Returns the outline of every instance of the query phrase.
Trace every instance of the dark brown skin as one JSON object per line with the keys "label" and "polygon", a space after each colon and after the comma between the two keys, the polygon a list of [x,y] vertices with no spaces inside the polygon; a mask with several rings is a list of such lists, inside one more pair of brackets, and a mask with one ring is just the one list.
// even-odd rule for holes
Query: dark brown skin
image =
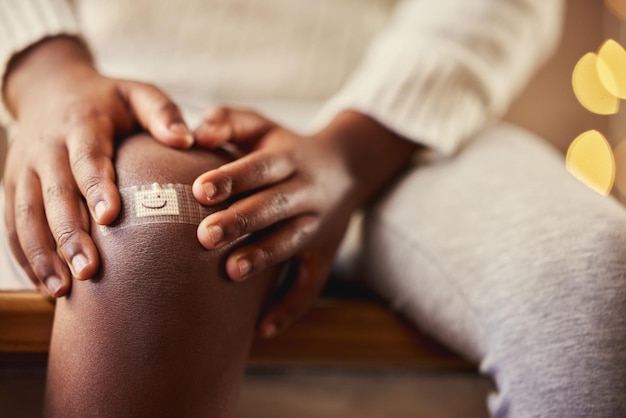
{"label": "dark brown skin", "polygon": [[[310,137],[303,137],[284,129],[252,111],[222,108],[209,110],[203,122],[190,137],[175,105],[155,87],[136,82],[114,80],[98,75],[81,45],[71,38],[55,38],[35,46],[14,61],[6,77],[5,96],[17,119],[18,132],[10,152],[4,180],[7,194],[6,221],[14,254],[34,282],[55,297],[63,296],[69,290],[71,276],[83,281],[94,276],[99,264],[98,253],[89,234],[89,213],[100,225],[112,222],[119,212],[119,201],[111,159],[114,149],[113,136],[127,134],[139,126],[147,129],[156,140],[174,147],[187,147],[193,139],[199,147],[214,148],[228,141],[241,147],[245,155],[239,160],[203,174],[194,183],[194,196],[207,206],[219,203],[230,197],[243,198],[226,210],[207,218],[198,229],[198,238],[206,249],[219,248],[248,232],[256,233],[256,242],[231,253],[226,262],[226,269],[232,280],[241,281],[262,270],[292,257],[300,261],[299,276],[294,286],[262,322],[262,334],[270,336],[283,329],[305,311],[323,286],[351,213],[396,178],[418,148],[366,115],[349,111],[341,113],[324,129]],[[209,200],[206,189],[216,191]]]}
{"label": "dark brown skin", "polygon": [[[12,249],[18,260],[33,282],[52,296],[63,296],[69,290],[71,275],[82,280],[93,277],[99,266],[98,254],[89,233],[90,216],[101,224],[108,224],[117,217],[120,205],[112,162],[115,135],[127,135],[143,126],[158,140],[174,147],[188,148],[193,140],[176,106],[156,87],[141,83],[103,77],[95,71],[84,48],[75,39],[60,37],[46,40],[28,50],[13,60],[7,73],[4,93],[7,102],[17,121],[15,138],[10,149],[3,179],[7,198],[5,217]],[[83,195],[88,205],[88,211],[83,201]]]}
{"label": "dark brown skin", "polygon": [[[231,249],[206,251],[196,240],[195,226],[184,224],[152,224],[127,228],[103,237],[94,222],[93,236],[102,258],[101,270],[92,281],[74,281],[69,296],[58,300],[51,346],[46,399],[46,417],[233,417],[240,383],[257,318],[274,280],[275,269],[267,270],[245,283],[237,283],[227,279],[223,270],[225,252]],[[162,146],[147,135],[140,135],[124,141],[119,149],[115,163],[120,187],[169,182],[189,184],[208,167],[218,167],[230,160],[222,154],[196,150],[183,152]]]}
{"label": "dark brown skin", "polygon": [[261,324],[261,334],[269,337],[283,330],[307,310],[325,283],[339,244],[345,232],[351,214],[370,199],[401,172],[419,146],[400,138],[370,118],[356,112],[343,112],[325,129],[310,137],[298,135],[279,126],[253,111],[219,107],[208,112],[204,122],[196,131],[196,141],[206,147],[214,147],[228,141],[241,147],[248,155],[201,175],[194,183],[194,195],[202,204],[218,204],[231,197],[247,194],[227,209],[208,216],[198,228],[198,239],[206,249],[220,248],[247,233],[260,231],[264,238],[231,253],[225,267],[232,280],[243,281],[268,267],[293,257],[300,261],[299,275],[294,285],[282,300],[266,314]]}

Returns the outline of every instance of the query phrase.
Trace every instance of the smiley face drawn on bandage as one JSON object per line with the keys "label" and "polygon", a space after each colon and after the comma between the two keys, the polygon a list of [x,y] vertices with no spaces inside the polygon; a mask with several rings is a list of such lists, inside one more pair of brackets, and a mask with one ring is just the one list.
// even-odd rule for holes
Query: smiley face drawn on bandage
{"label": "smiley face drawn on bandage", "polygon": [[163,203],[156,206],[151,206],[154,204],[153,201],[156,200],[157,202],[162,198],[161,194],[157,194],[155,199],[155,198],[144,195],[143,197],[143,201],[141,202],[142,206],[146,209],[163,209],[167,204],[167,199],[163,198]]}
{"label": "smiley face drawn on bandage", "polygon": [[155,182],[151,187],[151,189],[143,189],[136,192],[134,197],[136,216],[141,217],[169,215],[179,215],[179,208],[176,190],[172,188],[164,188]]}

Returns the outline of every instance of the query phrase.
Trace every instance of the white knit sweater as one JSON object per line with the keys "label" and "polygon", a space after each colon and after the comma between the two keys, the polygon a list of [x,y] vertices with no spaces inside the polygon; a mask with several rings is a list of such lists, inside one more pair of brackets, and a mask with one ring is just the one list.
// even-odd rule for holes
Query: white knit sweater
{"label": "white knit sweater", "polygon": [[317,118],[317,126],[325,125],[339,110],[352,109],[368,114],[398,133],[446,154],[454,152],[464,141],[491,120],[500,116],[537,67],[556,44],[561,23],[563,0],[214,0],[0,0],[0,73],[4,74],[11,56],[44,37],[63,33],[82,36],[90,47],[100,69],[108,75],[152,82],[167,88],[194,90],[209,97],[220,99],[268,98],[327,101]]}

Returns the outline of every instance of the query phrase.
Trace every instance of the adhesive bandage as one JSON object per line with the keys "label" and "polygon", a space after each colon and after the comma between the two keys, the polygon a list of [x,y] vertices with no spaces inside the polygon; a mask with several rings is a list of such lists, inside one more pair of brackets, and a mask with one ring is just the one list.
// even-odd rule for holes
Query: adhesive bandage
{"label": "adhesive bandage", "polygon": [[122,203],[122,208],[119,216],[113,223],[107,226],[100,226],[101,233],[105,236],[122,229],[134,226],[157,223],[180,223],[198,225],[204,218],[217,210],[216,208],[203,206],[193,197],[191,185],[181,184],[162,184],[154,183],[150,185],[134,186],[119,190]]}

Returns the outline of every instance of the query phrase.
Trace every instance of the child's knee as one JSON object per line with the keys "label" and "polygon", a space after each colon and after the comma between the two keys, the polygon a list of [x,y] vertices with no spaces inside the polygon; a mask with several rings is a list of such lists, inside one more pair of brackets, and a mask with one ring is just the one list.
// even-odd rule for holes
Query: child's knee
{"label": "child's knee", "polygon": [[[93,234],[102,258],[102,268],[97,279],[87,284],[93,291],[98,288],[108,291],[107,304],[125,303],[124,310],[131,309],[151,318],[151,322],[157,324],[161,317],[185,317],[216,321],[228,316],[210,313],[228,310],[218,302],[249,298],[252,306],[258,305],[262,299],[258,294],[264,292],[272,278],[271,272],[246,283],[233,283],[224,274],[223,259],[229,247],[218,251],[207,251],[197,241],[196,228],[203,215],[196,210],[200,206],[194,199],[189,187],[197,176],[228,161],[227,156],[201,150],[189,151],[175,150],[161,145],[146,135],[139,135],[124,141],[119,148],[116,158],[116,168],[120,190],[134,186],[151,188],[152,183],[182,185],[175,190],[164,187],[163,201],[168,205],[176,203],[174,212],[160,205],[147,207],[147,216],[138,216],[134,209],[140,202],[141,194],[125,193],[122,199],[131,200],[131,208],[118,225],[107,232],[94,224]],[[159,214],[165,209],[166,216]]]}
{"label": "child's knee", "polygon": [[[48,401],[51,410],[61,405],[64,410],[76,411],[71,416],[85,416],[84,405],[101,405],[111,409],[101,411],[104,416],[124,416],[119,408],[133,407],[146,412],[139,415],[154,416],[155,407],[161,415],[186,414],[184,408],[200,405],[199,399],[221,402],[231,410],[235,400],[234,392],[224,393],[223,387],[234,387],[243,372],[247,351],[253,335],[257,318],[274,279],[274,271],[265,272],[242,283],[230,281],[223,271],[224,256],[229,249],[207,252],[196,239],[196,225],[176,222],[140,222],[116,229],[105,235],[98,225],[93,225],[93,236],[101,256],[101,269],[94,280],[74,281],[69,297],[58,300],[50,354]],[[196,176],[225,162],[226,158],[210,152],[171,150],[143,135],[124,142],[119,149],[116,167],[120,188],[156,183],[179,183],[191,185]],[[171,414],[160,408],[169,405]]]}

